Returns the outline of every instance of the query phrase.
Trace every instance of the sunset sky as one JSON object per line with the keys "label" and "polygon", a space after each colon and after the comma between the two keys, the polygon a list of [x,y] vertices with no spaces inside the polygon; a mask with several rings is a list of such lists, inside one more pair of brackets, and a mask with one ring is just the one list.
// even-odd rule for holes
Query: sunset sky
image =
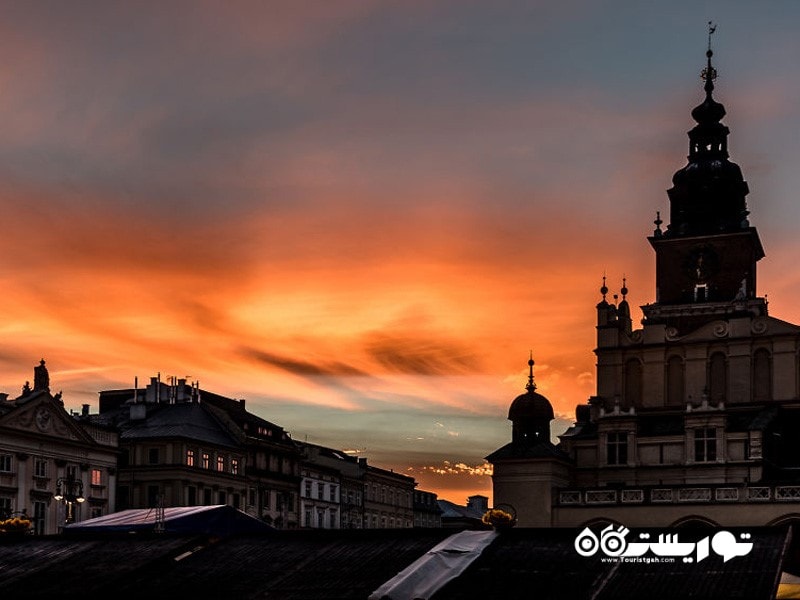
{"label": "sunset sky", "polygon": [[558,433],[594,390],[594,311],[604,270],[614,293],[626,274],[634,307],[654,301],[654,257],[647,241],[657,209],[666,214],[671,175],[685,164],[691,108],[701,102],[707,20],[715,20],[716,98],[727,106],[731,158],[741,166],[751,189],[748,203],[768,256],[760,263],[759,292],[769,296],[771,315],[800,321],[800,273],[797,269],[800,172],[800,2],[494,1],[475,0],[67,2],[0,2],[0,329],[0,389],[15,397],[42,356],[69,409],[96,403],[98,390],[126,387],[155,375],[189,377],[207,390],[247,400],[250,410],[285,427],[297,439],[359,451],[373,464],[406,472],[442,497],[461,503],[469,493],[491,493],[483,457],[510,440],[507,406],[526,384],[528,351],[533,348],[538,388],[556,407]]}

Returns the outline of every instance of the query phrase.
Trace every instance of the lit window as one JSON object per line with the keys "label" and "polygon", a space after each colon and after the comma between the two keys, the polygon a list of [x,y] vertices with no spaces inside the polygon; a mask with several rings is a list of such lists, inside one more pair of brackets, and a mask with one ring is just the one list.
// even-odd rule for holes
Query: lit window
{"label": "lit window", "polygon": [[695,436],[695,462],[711,462],[716,461],[716,428],[699,428],[694,430]]}
{"label": "lit window", "polygon": [[239,459],[232,459],[231,462],[231,473],[235,475],[239,475]]}
{"label": "lit window", "polygon": [[694,298],[695,302],[706,302],[708,297],[708,284],[696,284],[694,291]]}
{"label": "lit window", "polygon": [[219,472],[225,471],[225,458],[222,456],[218,456],[217,459],[217,471],[221,471]]}
{"label": "lit window", "polygon": [[99,469],[92,469],[91,474],[91,485],[96,486],[102,486],[102,471]]}
{"label": "lit window", "polygon": [[190,449],[186,451],[186,465],[191,467],[195,465],[195,451]]}
{"label": "lit window", "polygon": [[202,456],[202,468],[205,469],[210,469],[210,457],[208,453],[203,453]]}

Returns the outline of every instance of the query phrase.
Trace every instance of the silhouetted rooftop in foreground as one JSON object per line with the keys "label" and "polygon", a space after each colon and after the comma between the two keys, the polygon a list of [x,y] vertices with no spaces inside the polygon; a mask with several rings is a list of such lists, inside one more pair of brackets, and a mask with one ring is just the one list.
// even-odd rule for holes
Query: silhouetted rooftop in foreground
{"label": "silhouetted rooftop in foreground", "polygon": [[[363,599],[454,532],[450,530],[422,529],[418,530],[276,531],[261,535],[236,536],[223,539],[206,536],[179,536],[149,534],[42,538],[30,537],[0,543],[0,564],[4,565],[0,585],[0,598],[86,597],[261,598],[294,600]],[[602,600],[687,598],[764,600],[774,598],[788,539],[788,530],[777,528],[750,528],[754,550],[725,562],[713,553],[700,563],[649,564],[604,562],[598,556],[583,558],[574,550],[575,529],[514,529],[502,532],[462,574],[432,595],[433,600],[464,600],[473,598]]]}

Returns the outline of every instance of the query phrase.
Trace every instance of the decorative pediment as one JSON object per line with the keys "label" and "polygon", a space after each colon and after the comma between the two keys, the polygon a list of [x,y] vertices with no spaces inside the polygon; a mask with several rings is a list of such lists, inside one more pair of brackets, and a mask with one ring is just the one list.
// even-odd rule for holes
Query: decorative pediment
{"label": "decorative pediment", "polygon": [[19,406],[0,418],[0,426],[11,429],[28,432],[64,440],[78,441],[84,443],[93,443],[93,441],[67,413],[63,407],[49,393],[45,393]]}

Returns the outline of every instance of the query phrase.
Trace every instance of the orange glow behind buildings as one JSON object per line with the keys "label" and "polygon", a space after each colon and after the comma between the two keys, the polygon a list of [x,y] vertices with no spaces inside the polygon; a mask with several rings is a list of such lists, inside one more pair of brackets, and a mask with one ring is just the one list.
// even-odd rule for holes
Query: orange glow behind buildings
{"label": "orange glow behind buildings", "polygon": [[[509,440],[508,404],[525,389],[528,352],[534,350],[536,384],[555,406],[557,434],[594,391],[594,310],[604,272],[613,294],[626,275],[633,307],[655,300],[653,255],[646,241],[657,209],[665,216],[671,174],[683,165],[690,108],[700,101],[705,22],[688,6],[669,10],[669,24],[631,4],[621,15],[606,14],[589,3],[558,9],[537,2],[525,8],[439,1],[430,3],[341,2],[290,9],[278,3],[239,3],[234,11],[201,2],[144,8],[135,3],[87,3],[84,10],[11,7],[4,19],[0,48],[7,61],[0,71],[0,205],[2,209],[0,323],[0,390],[16,395],[42,356],[69,409],[96,402],[98,390],[130,386],[155,374],[188,376],[207,390],[248,400],[248,409],[287,428],[296,439],[357,450],[372,463],[412,475],[426,488],[458,503],[473,492],[490,495],[491,481],[483,457]],[[768,254],[760,266],[759,291],[769,293],[772,315],[799,320],[800,278],[794,268],[799,207],[794,202],[800,119],[792,58],[797,40],[783,16],[764,13],[753,27],[747,7],[725,7],[737,17],[720,24],[718,97],[728,106],[732,158],[741,165],[751,187],[750,208]],[[758,38],[758,51],[736,40]]]}

